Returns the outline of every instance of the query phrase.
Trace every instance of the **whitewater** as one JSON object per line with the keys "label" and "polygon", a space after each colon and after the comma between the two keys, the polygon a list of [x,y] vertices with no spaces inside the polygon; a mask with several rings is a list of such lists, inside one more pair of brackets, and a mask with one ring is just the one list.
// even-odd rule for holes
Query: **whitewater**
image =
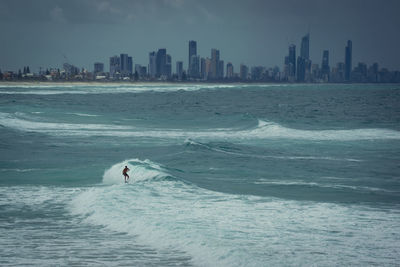
{"label": "whitewater", "polygon": [[[2,83],[0,89],[0,264],[4,266],[237,266],[396,266],[400,258],[400,86],[394,85],[208,84],[34,84]],[[122,171],[126,165],[130,170],[128,183],[124,183]]]}

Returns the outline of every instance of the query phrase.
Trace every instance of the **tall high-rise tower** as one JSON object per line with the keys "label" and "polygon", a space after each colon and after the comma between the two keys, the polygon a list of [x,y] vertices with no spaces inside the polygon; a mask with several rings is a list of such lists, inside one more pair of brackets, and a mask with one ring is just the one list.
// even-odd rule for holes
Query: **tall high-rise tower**
{"label": "tall high-rise tower", "polygon": [[348,40],[347,45],[345,49],[345,80],[347,81],[351,81],[352,62],[352,41],[350,40]]}
{"label": "tall high-rise tower", "polygon": [[150,52],[149,55],[149,59],[148,72],[150,77],[153,78],[156,76],[157,69],[156,68],[156,52]]}
{"label": "tall high-rise tower", "polygon": [[220,58],[220,51],[216,49],[212,49],[211,52],[211,71],[210,69],[211,74],[211,78],[214,79],[218,78],[219,70],[218,68],[220,63],[219,64]]}
{"label": "tall high-rise tower", "polygon": [[189,74],[191,78],[198,78],[200,73],[200,56],[194,55],[193,55],[191,59],[191,62],[189,68]]}
{"label": "tall high-rise tower", "polygon": [[121,70],[121,66],[120,57],[116,56],[112,56],[114,57],[110,57],[110,75],[111,77],[115,77],[118,72],[119,74]]}
{"label": "tall high-rise tower", "polygon": [[289,76],[291,77],[295,77],[296,71],[296,46],[293,44],[289,46],[289,54],[288,58],[289,70]]}
{"label": "tall high-rise tower", "polygon": [[188,73],[191,73],[190,67],[191,67],[192,60],[192,56],[196,56],[197,54],[197,45],[196,41],[191,40],[190,42],[189,40],[189,48],[188,65]]}
{"label": "tall high-rise tower", "polygon": [[234,75],[234,71],[233,64],[230,62],[228,62],[226,68],[226,76],[228,79],[232,79]]}
{"label": "tall high-rise tower", "polygon": [[126,76],[128,73],[128,54],[120,54],[120,71],[123,76]]}
{"label": "tall high-rise tower", "polygon": [[323,54],[321,69],[322,78],[326,80],[327,82],[329,79],[330,72],[329,59],[329,51],[324,49]]}
{"label": "tall high-rise tower", "polygon": [[166,70],[167,58],[166,49],[164,48],[160,49],[159,49],[156,55],[156,76],[159,77],[166,74]]}
{"label": "tall high-rise tower", "polygon": [[297,60],[297,81],[302,82],[306,81],[306,75],[307,71],[309,73],[311,67],[311,63],[309,59],[309,33],[302,38],[301,45],[300,55]]}
{"label": "tall high-rise tower", "polygon": [[178,77],[178,79],[182,79],[183,73],[183,62],[181,61],[177,61],[176,64],[176,73]]}
{"label": "tall high-rise tower", "polygon": [[133,74],[133,61],[132,57],[129,56],[127,62],[127,71],[129,75]]}
{"label": "tall high-rise tower", "polygon": [[305,35],[302,39],[301,43],[301,47],[300,56],[305,59],[309,59],[309,34]]}

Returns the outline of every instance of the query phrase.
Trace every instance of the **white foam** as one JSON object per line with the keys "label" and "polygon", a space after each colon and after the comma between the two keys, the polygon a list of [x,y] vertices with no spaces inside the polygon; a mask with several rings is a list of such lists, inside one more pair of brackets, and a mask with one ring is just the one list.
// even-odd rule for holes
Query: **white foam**
{"label": "white foam", "polygon": [[[124,130],[133,129],[132,127],[126,126],[115,125],[95,124],[82,124],[64,123],[46,122],[42,122],[24,119],[21,119],[17,117],[7,113],[0,113],[0,124],[6,127],[24,131],[32,131],[50,133],[55,133],[60,134],[64,133],[67,134],[70,132],[79,134],[79,130],[85,131],[100,130]],[[22,114],[15,114],[26,118],[29,116]]]}
{"label": "white foam", "polygon": [[188,138],[183,142],[187,145],[192,145],[196,146],[203,147],[212,151],[213,151],[230,155],[234,155],[244,157],[256,158],[261,159],[275,159],[296,160],[317,160],[338,161],[343,161],[362,162],[363,160],[356,159],[350,158],[338,158],[332,157],[304,156],[284,156],[266,155],[262,155],[243,153],[237,152],[227,151],[223,149],[216,148],[209,145],[203,144],[199,142],[194,141]]}
{"label": "white foam", "polygon": [[0,168],[0,171],[5,172],[11,171],[14,172],[29,172],[41,170],[42,169],[33,168],[27,169],[11,168]]}
{"label": "white foam", "polygon": [[66,113],[66,114],[78,116],[83,117],[98,117],[99,115],[88,114],[84,113]]}
{"label": "white foam", "polygon": [[262,139],[263,137],[276,138],[300,139],[311,140],[342,140],[344,141],[357,140],[390,139],[400,139],[400,132],[398,131],[387,129],[375,129],[375,128],[343,130],[302,130],[284,127],[276,123],[259,120],[258,127],[252,130],[248,131],[249,135]]}
{"label": "white foam", "polygon": [[[115,185],[92,188],[80,193],[72,202],[69,209],[72,213],[83,217],[86,223],[105,227],[110,230],[126,233],[133,236],[141,243],[157,249],[179,250],[189,255],[196,266],[262,266],[266,263],[272,266],[319,265],[364,265],[365,263],[383,265],[396,262],[400,248],[400,214],[396,211],[378,210],[361,206],[344,206],[336,204],[288,201],[272,198],[232,195],[209,191],[177,181],[158,180],[150,178],[142,180],[131,185]],[[146,169],[156,163],[135,160],[134,163],[140,165]],[[113,165],[110,169],[118,168],[120,173],[124,164],[129,164],[130,160]],[[148,177],[155,176],[149,173]]]}
{"label": "white foam", "polygon": [[[264,179],[260,179],[256,181],[253,183],[258,184],[276,185],[281,186],[300,186],[317,187],[321,188],[342,189],[348,189],[356,191],[378,192],[395,193],[400,193],[399,191],[395,191],[382,188],[363,186],[350,185],[334,183],[334,184],[330,183],[310,182],[305,181],[301,180],[295,180],[291,181],[279,180]],[[343,180],[344,178],[339,179],[337,178],[335,179],[339,180]]]}
{"label": "white foam", "polygon": [[143,161],[139,159],[129,159],[122,162],[118,163],[114,165],[110,168],[106,170],[103,176],[103,184],[120,184],[124,183],[124,177],[122,171],[126,165],[130,170],[128,173],[129,177],[130,175],[129,182],[130,183],[147,180],[163,178],[169,176],[162,169],[160,166],[148,160]]}
{"label": "white foam", "polygon": [[385,129],[362,129],[340,130],[302,130],[284,127],[276,123],[259,120],[257,126],[253,128],[244,130],[240,129],[227,128],[223,129],[219,128],[199,130],[171,129],[160,129],[136,128],[129,126],[98,124],[77,124],[67,123],[41,122],[25,119],[21,119],[13,115],[6,113],[0,113],[0,124],[6,127],[12,128],[24,131],[35,131],[58,135],[102,136],[125,137],[146,137],[164,139],[193,140],[191,139],[230,141],[244,142],[254,140],[285,139],[328,141],[332,140],[337,141],[371,140],[390,139],[400,139],[400,132],[395,130]]}
{"label": "white foam", "polygon": [[166,83],[160,84],[138,83],[136,84],[54,84],[16,84],[10,85],[8,84],[0,85],[0,94],[17,94],[40,95],[72,94],[101,94],[108,93],[106,94],[125,93],[137,93],[153,91],[158,92],[189,91],[195,91],[203,89],[215,89],[228,88],[226,89],[236,88],[236,85],[218,84],[170,84]]}

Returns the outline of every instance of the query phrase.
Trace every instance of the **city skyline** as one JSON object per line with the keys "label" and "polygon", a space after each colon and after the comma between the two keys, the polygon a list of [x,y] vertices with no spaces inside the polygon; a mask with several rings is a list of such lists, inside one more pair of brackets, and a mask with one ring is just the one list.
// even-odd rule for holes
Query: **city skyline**
{"label": "city skyline", "polygon": [[180,81],[243,82],[275,82],[326,83],[330,82],[337,83],[351,82],[360,83],[400,83],[400,70],[391,71],[375,62],[371,66],[359,61],[353,69],[353,48],[352,41],[348,40],[345,47],[344,60],[336,63],[336,65],[330,65],[330,59],[329,50],[323,50],[322,60],[321,64],[312,61],[310,57],[310,34],[308,33],[302,37],[299,54],[296,59],[296,44],[291,44],[288,48],[288,54],[284,58],[284,64],[282,70],[277,66],[272,68],[263,66],[248,66],[244,64],[240,64],[239,72],[235,72],[233,65],[229,60],[225,67],[225,62],[220,56],[220,49],[212,48],[210,57],[203,57],[197,54],[197,42],[193,40],[188,41],[188,67],[186,72],[183,67],[183,61],[175,61],[176,68],[174,73],[172,69],[173,61],[166,48],[160,48],[156,51],[149,52],[148,65],[134,64],[133,58],[126,53],[109,57],[109,71],[107,72],[102,62],[94,62],[93,71],[82,69],[67,62],[63,64],[63,68],[51,68],[41,69],[39,74],[30,71],[29,65],[24,67],[22,72],[20,68],[17,72],[7,71],[3,74],[0,70],[0,80],[13,81],[11,80],[86,81]]}
{"label": "city skyline", "polygon": [[14,1],[0,0],[2,7],[0,14],[0,22],[3,29],[3,48],[0,54],[0,67],[1,71],[16,70],[28,64],[34,72],[41,67],[59,67],[65,62],[92,70],[94,62],[103,62],[106,66],[111,55],[129,54],[135,63],[147,65],[149,52],[166,47],[173,60],[173,70],[177,61],[182,61],[184,70],[188,70],[188,57],[187,44],[188,40],[197,40],[197,55],[208,56],[212,47],[221,50],[221,58],[232,63],[236,71],[242,63],[249,66],[284,67],[283,59],[290,44],[295,44],[300,56],[300,40],[308,31],[311,36],[309,57],[320,64],[324,50],[329,50],[329,57],[331,65],[344,61],[345,46],[348,40],[353,40],[353,63],[364,62],[368,65],[378,62],[380,66],[393,70],[400,69],[400,61],[397,49],[400,45],[397,29],[400,25],[396,12],[400,6],[400,2],[388,0],[378,3],[374,1],[316,1],[312,0],[300,1],[264,1],[254,0],[227,5],[225,0],[213,2],[207,0],[201,1],[183,0],[159,1],[104,1],[53,1],[43,0],[34,2],[20,0]]}

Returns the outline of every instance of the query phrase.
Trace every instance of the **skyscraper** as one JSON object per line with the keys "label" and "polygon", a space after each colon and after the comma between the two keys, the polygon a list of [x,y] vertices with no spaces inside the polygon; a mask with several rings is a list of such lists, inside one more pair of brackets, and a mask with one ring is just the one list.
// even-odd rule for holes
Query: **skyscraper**
{"label": "skyscraper", "polygon": [[306,59],[300,56],[299,56],[297,60],[297,81],[299,82],[303,82],[305,81],[306,63]]}
{"label": "skyscraper", "polygon": [[217,74],[217,78],[219,79],[223,79],[224,77],[224,62],[223,60],[219,60],[218,63]]}
{"label": "skyscraper", "polygon": [[218,72],[219,63],[220,59],[219,61],[220,54],[219,50],[215,49],[212,49],[211,52],[211,76],[210,78],[214,79],[218,78],[219,70]]}
{"label": "skyscraper", "polygon": [[323,54],[321,69],[321,73],[322,77],[325,81],[329,81],[330,70],[329,61],[329,51],[324,49]]}
{"label": "skyscraper", "polygon": [[246,65],[242,64],[240,66],[240,79],[244,81],[247,80],[248,72],[248,67]]}
{"label": "skyscraper", "polygon": [[166,56],[166,63],[164,69],[164,73],[163,73],[167,78],[171,77],[172,73],[172,59],[170,55],[168,53]]}
{"label": "skyscraper", "polygon": [[200,69],[200,76],[202,79],[206,79],[207,78],[206,71],[206,60],[205,58],[201,58]]}
{"label": "skyscraper", "polygon": [[226,68],[226,75],[227,79],[232,79],[234,75],[234,73],[233,64],[230,62],[228,62]]}
{"label": "skyscraper", "polygon": [[189,71],[189,76],[192,78],[197,78],[199,77],[200,69],[200,57],[196,55],[192,55],[191,60],[191,62],[189,67],[190,73]]}
{"label": "skyscraper", "polygon": [[188,65],[188,71],[189,75],[191,73],[191,69],[190,69],[192,65],[191,62],[192,64],[192,56],[196,56],[197,54],[197,45],[196,41],[191,40],[190,42],[189,40],[189,48]]}
{"label": "skyscraper", "polygon": [[159,77],[163,75],[165,75],[166,71],[167,56],[165,47],[161,49],[159,49],[156,55],[156,76]]}
{"label": "skyscraper", "polygon": [[206,58],[205,61],[205,75],[204,79],[208,80],[209,79],[211,78],[211,72],[212,66],[211,68],[212,62],[213,61],[209,58]]}
{"label": "skyscraper", "polygon": [[293,44],[289,46],[289,54],[287,58],[285,61],[287,65],[288,77],[289,81],[294,81],[296,77],[296,46]]}
{"label": "skyscraper", "polygon": [[149,75],[151,78],[155,78],[156,74],[156,52],[150,52],[149,55],[149,62],[148,69]]}
{"label": "skyscraper", "polygon": [[309,33],[302,38],[301,45],[300,55],[297,60],[297,81],[302,82],[306,81],[306,74],[310,74],[311,62],[309,59],[309,37],[310,39]]}
{"label": "skyscraper", "polygon": [[127,76],[131,74],[132,72],[132,58],[127,55],[129,54],[120,54],[120,71],[123,76]]}
{"label": "skyscraper", "polygon": [[351,81],[352,62],[352,41],[350,40],[348,40],[347,45],[345,49],[345,80],[349,82],[350,81]]}
{"label": "skyscraper", "polygon": [[178,79],[182,79],[183,71],[183,62],[181,61],[177,61],[176,64],[176,73],[178,77]]}
{"label": "skyscraper", "polygon": [[99,62],[95,62],[97,63],[94,63],[94,72],[95,74],[99,73],[103,73],[104,71],[104,64]]}
{"label": "skyscraper", "polygon": [[301,47],[300,56],[305,59],[309,59],[309,33],[303,37],[301,43]]}
{"label": "skyscraper", "polygon": [[132,57],[128,57],[127,64],[127,71],[130,76],[133,72],[133,61]]}
{"label": "skyscraper", "polygon": [[114,57],[110,57],[110,76],[114,78],[115,76],[116,78],[116,74],[121,72],[121,68],[120,57],[116,56],[112,56]]}

